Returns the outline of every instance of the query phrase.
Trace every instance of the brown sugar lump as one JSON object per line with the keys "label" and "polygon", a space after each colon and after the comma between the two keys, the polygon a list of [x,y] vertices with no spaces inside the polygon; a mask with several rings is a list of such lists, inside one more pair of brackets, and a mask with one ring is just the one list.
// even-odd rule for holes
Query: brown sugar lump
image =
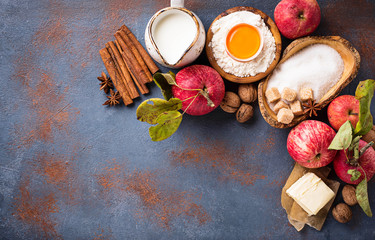
{"label": "brown sugar lump", "polygon": [[289,107],[290,106],[283,101],[281,99],[280,101],[276,103],[273,109],[275,113],[278,113],[280,109],[285,108],[287,108],[288,110]]}
{"label": "brown sugar lump", "polygon": [[303,114],[303,109],[300,101],[298,100],[296,100],[290,104],[290,108],[292,111],[294,115],[299,115]]}
{"label": "brown sugar lump", "polygon": [[299,96],[302,102],[303,101],[313,100],[313,90],[310,88],[301,88],[300,93],[299,91]]}
{"label": "brown sugar lump", "polygon": [[294,117],[294,115],[292,111],[292,110],[285,108],[281,108],[283,109],[280,109],[277,115],[277,118],[278,122],[285,124],[287,124],[291,123]]}
{"label": "brown sugar lump", "polygon": [[265,94],[267,99],[270,103],[277,102],[281,97],[279,92],[277,88],[275,87],[268,89],[267,90]]}
{"label": "brown sugar lump", "polygon": [[297,97],[297,92],[294,90],[290,88],[286,87],[285,87],[282,92],[281,97],[281,98],[290,102],[293,102]]}

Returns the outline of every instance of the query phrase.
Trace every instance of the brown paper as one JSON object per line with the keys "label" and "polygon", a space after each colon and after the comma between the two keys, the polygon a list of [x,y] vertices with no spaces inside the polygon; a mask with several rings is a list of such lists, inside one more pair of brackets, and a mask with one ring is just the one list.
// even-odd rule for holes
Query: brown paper
{"label": "brown paper", "polygon": [[330,168],[326,167],[315,169],[311,169],[305,168],[296,163],[294,168],[291,173],[285,185],[282,190],[281,199],[281,205],[286,211],[288,215],[288,220],[296,229],[298,231],[302,230],[305,224],[307,224],[312,227],[320,231],[323,225],[331,207],[335,197],[330,201],[319,211],[317,215],[309,216],[290,196],[286,194],[286,190],[305,174],[308,172],[312,172],[322,179],[327,185],[329,187],[332,189],[336,197],[339,187],[339,182],[327,179],[327,177],[330,171]]}

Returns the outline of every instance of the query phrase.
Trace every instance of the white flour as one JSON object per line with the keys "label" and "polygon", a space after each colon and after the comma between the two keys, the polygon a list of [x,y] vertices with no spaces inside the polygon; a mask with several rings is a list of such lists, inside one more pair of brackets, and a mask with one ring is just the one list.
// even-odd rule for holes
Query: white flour
{"label": "white flour", "polygon": [[[219,19],[212,25],[211,30],[213,33],[212,41],[208,44],[212,49],[213,54],[218,64],[225,72],[241,77],[255,76],[257,73],[265,72],[275,57],[276,45],[272,34],[269,29],[265,24],[261,16],[247,11],[240,11],[228,15]],[[259,55],[254,59],[248,62],[240,62],[233,59],[228,55],[225,48],[226,35],[230,29],[240,23],[246,23],[258,27],[260,30],[264,40],[263,48]]]}
{"label": "white flour", "polygon": [[314,97],[314,99],[319,101],[325,93],[335,85],[341,77],[344,70],[344,62],[340,55],[336,50],[325,44],[315,44],[298,52],[276,68],[273,72],[268,82],[267,89],[274,87],[278,88],[280,94],[286,86],[299,92],[302,87],[312,88]]}

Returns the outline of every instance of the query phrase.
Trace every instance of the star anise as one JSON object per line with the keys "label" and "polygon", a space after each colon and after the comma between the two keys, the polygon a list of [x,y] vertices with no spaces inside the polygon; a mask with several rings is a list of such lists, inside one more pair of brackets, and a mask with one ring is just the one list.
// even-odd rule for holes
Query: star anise
{"label": "star anise", "polygon": [[310,118],[311,117],[313,116],[311,115],[317,116],[317,111],[321,110],[322,109],[319,103],[318,105],[315,100],[313,100],[309,99],[308,102],[303,104],[304,108],[305,106],[304,114],[308,113]]}
{"label": "star anise", "polygon": [[97,77],[98,80],[101,81],[100,86],[101,84],[100,90],[104,90],[104,92],[108,94],[110,89],[113,89],[114,87],[112,80],[106,76],[107,75],[103,72],[102,72],[100,77]]}
{"label": "star anise", "polygon": [[119,92],[118,91],[114,92],[111,88],[110,90],[110,96],[107,96],[108,100],[102,105],[107,105],[112,106],[116,105],[120,103],[121,96]]}

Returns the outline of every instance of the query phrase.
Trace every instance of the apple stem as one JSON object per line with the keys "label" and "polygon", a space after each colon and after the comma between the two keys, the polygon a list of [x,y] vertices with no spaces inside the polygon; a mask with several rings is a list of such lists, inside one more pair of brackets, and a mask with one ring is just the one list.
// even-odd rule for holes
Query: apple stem
{"label": "apple stem", "polygon": [[298,15],[298,18],[301,19],[305,19],[303,13],[304,12],[300,12]]}
{"label": "apple stem", "polygon": [[186,108],[182,114],[183,116],[187,110],[192,104],[195,101],[199,94],[200,94],[205,97],[209,106],[214,107],[215,105],[209,97],[209,96],[208,92],[206,88],[202,89],[204,90],[200,89],[198,90],[199,92],[194,96],[189,97],[181,101],[183,102],[192,98],[193,98],[193,99]]}
{"label": "apple stem", "polygon": [[355,112],[349,111],[349,115],[354,115],[355,116],[359,115],[359,114]]}
{"label": "apple stem", "polygon": [[[194,97],[193,95],[194,98],[193,99],[186,108],[182,114],[183,116],[187,110],[192,104],[196,99],[200,93],[198,92]],[[184,101],[191,98],[191,97],[188,98],[184,100]]]}
{"label": "apple stem", "polygon": [[359,162],[358,161],[359,157],[360,157],[365,153],[368,148],[373,147],[371,146],[375,143],[372,141],[370,142],[362,148],[361,149],[359,152],[359,154],[358,158],[354,157],[353,157],[349,159],[348,160],[349,164],[353,166],[359,166]]}
{"label": "apple stem", "polygon": [[175,84],[173,84],[182,90],[189,91],[201,91],[201,89],[188,89],[180,87],[177,83]]}
{"label": "apple stem", "polygon": [[187,98],[181,101],[183,102],[193,98],[197,97],[197,96],[199,93],[198,94]]}
{"label": "apple stem", "polygon": [[371,147],[374,143],[372,140],[371,142],[370,142],[360,150],[360,152],[359,156],[361,156],[365,153],[367,149]]}
{"label": "apple stem", "polygon": [[209,97],[209,96],[208,92],[206,88],[205,87],[202,91],[201,89],[199,93],[206,98],[207,102],[207,103],[210,107],[214,107],[215,105]]}

